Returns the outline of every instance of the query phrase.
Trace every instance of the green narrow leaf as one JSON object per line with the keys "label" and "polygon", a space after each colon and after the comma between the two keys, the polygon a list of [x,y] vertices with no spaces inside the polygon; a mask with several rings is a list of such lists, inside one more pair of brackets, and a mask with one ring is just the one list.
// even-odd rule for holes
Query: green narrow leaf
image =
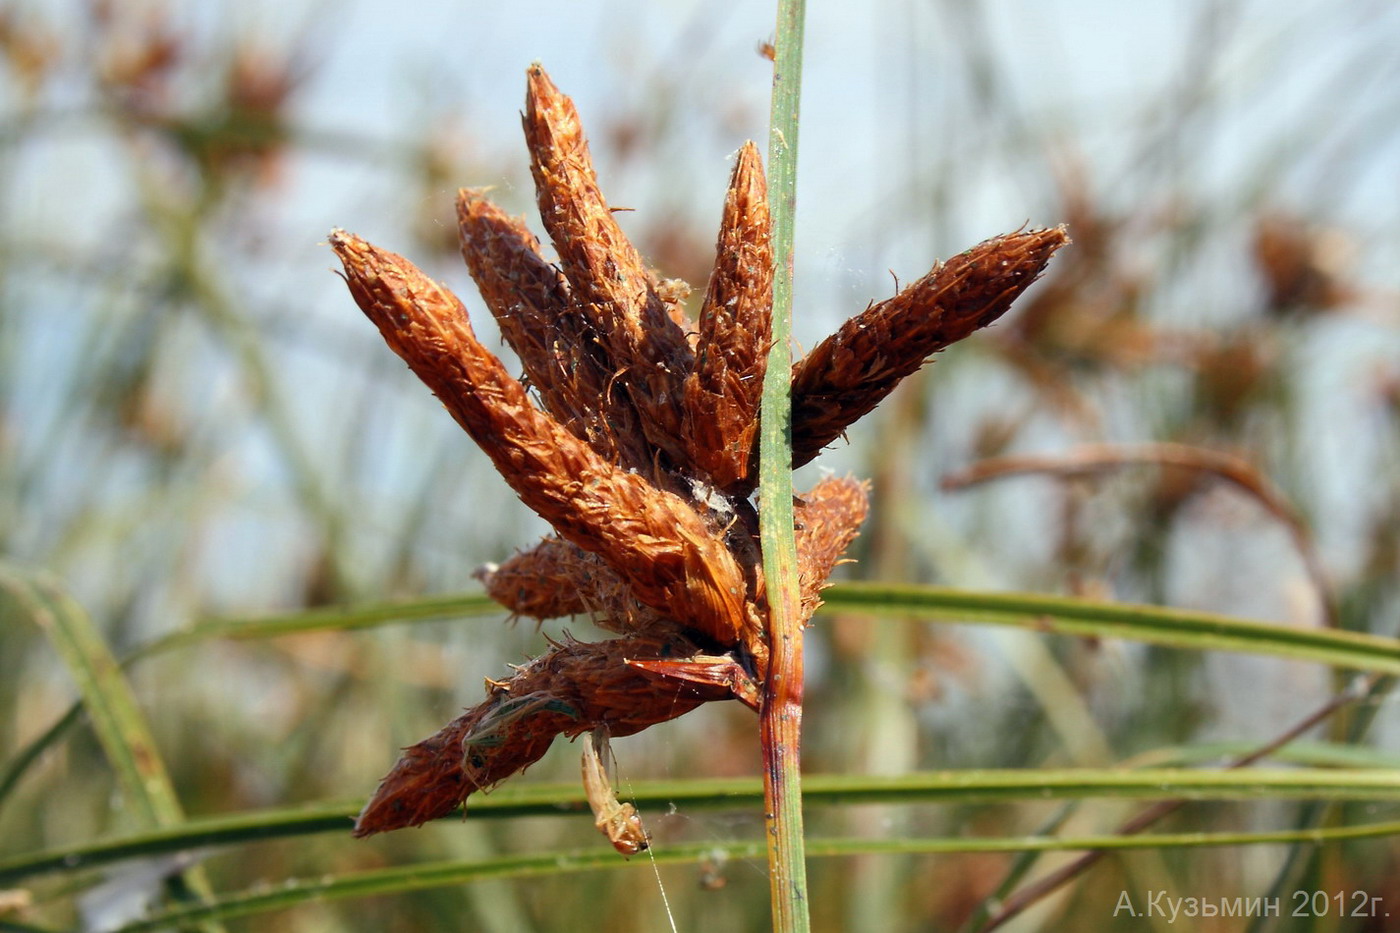
{"label": "green narrow leaf", "polygon": [[156,827],[180,822],[184,817],[148,727],[115,658],[81,606],[47,573],[23,572],[8,564],[0,564],[0,588],[8,593],[14,606],[42,630],[66,665],[78,689],[98,739],[131,806],[145,824]]}
{"label": "green narrow leaf", "polygon": [[[1400,769],[1271,769],[1199,770],[1164,768],[1133,770],[1100,768],[1053,770],[1016,769],[923,772],[894,776],[850,775],[805,775],[804,800],[807,806],[848,806],[860,804],[961,804],[1091,798],[1225,800],[1308,799],[1400,801]],[[0,860],[0,885],[50,871],[84,869],[129,858],[154,856],[185,850],[349,830],[360,802],[343,800],[313,807],[249,812],[187,821],[179,825],[118,838]],[[752,812],[764,798],[760,781],[751,778],[637,782],[629,787],[629,799],[644,811],[723,809]],[[587,802],[576,783],[508,786],[471,803],[471,820],[551,816],[569,813],[592,819]]]}
{"label": "green narrow leaf", "polygon": [[1131,639],[1180,648],[1272,655],[1379,673],[1400,674],[1400,640],[1355,632],[1287,626],[1181,609],[1129,604],[1107,603],[1036,594],[970,592],[934,586],[893,586],[885,584],[843,583],[823,591],[824,612],[851,612],[955,622],[1008,625],[1054,634]]}
{"label": "green narrow leaf", "polygon": [[482,592],[442,594],[401,601],[331,607],[267,616],[208,620],[154,642],[139,652],[142,657],[213,638],[259,639],[321,631],[350,631],[406,622],[420,622],[488,615],[498,619],[506,614],[502,607]]}
{"label": "green narrow leaf", "polygon": [[[651,871],[652,859],[626,862],[604,846],[584,851],[511,856],[473,862],[440,862],[320,877],[313,880],[288,879],[271,890],[263,888],[226,896],[213,904],[167,910],[121,928],[117,933],[158,930],[176,923],[259,915],[314,901],[323,902],[360,897],[402,894],[493,878],[521,878],[600,870]],[[1283,844],[1299,841],[1324,842],[1400,835],[1400,822],[1386,822],[1316,830],[1245,833],[1189,833],[1125,836],[946,838],[880,840],[860,839],[807,839],[806,852],[815,858],[863,854],[904,855],[1107,849],[1154,849]],[[716,843],[712,841],[659,848],[654,853],[654,865],[693,864],[722,852],[732,860],[760,858],[766,846],[760,842]]]}
{"label": "green narrow leaf", "polygon": [[[488,615],[499,618],[503,612],[500,606],[482,593],[438,595],[403,601],[333,607],[249,618],[216,618],[203,621],[144,645],[121,660],[120,666],[124,671],[137,662],[171,650],[190,646],[215,638],[246,640],[272,638],[318,631],[350,631],[394,624]],[[0,771],[0,805],[31,765],[77,721],[83,704],[79,700],[47,730],[18,752]]]}
{"label": "green narrow leaf", "polygon": [[[28,618],[44,632],[73,677],[98,739],[128,803],[141,822],[150,827],[167,827],[183,823],[184,815],[152,735],[118,663],[82,606],[77,603],[50,574],[21,569],[0,561],[0,590],[7,594],[12,608]],[[181,876],[190,891],[207,898],[212,892],[201,869],[194,867]]]}
{"label": "green narrow leaf", "polygon": [[[1400,674],[1400,640],[1352,632],[1299,628],[1173,608],[1095,602],[1030,594],[978,593],[931,586],[896,586],[874,583],[844,583],[824,590],[824,613],[845,612],[974,624],[997,624],[1085,637],[1118,637],[1185,649],[1226,650],[1307,660],[1346,668]],[[144,646],[122,662],[123,668],[140,659],[214,638],[254,639],[325,630],[348,630],[456,617],[500,614],[500,607],[480,593],[442,594],[408,601],[348,606],[256,618],[212,619]],[[76,720],[76,705],[57,724],[18,753],[0,773],[0,803],[30,765]]]}

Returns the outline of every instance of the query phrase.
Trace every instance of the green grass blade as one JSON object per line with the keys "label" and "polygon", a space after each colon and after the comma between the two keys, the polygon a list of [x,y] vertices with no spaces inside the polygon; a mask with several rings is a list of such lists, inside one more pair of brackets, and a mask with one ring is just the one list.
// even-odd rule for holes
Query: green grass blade
{"label": "green grass blade", "polygon": [[[124,670],[137,662],[168,651],[191,646],[212,639],[253,640],[322,631],[349,631],[402,623],[488,615],[498,618],[505,613],[501,606],[482,593],[436,595],[410,600],[324,608],[256,617],[209,619],[146,644],[121,660],[120,667]],[[82,707],[81,699],[49,728],[17,753],[0,772],[0,805],[31,765],[78,720]]]}
{"label": "green grass blade", "polygon": [[[136,933],[194,921],[259,915],[310,902],[326,902],[350,898],[403,894],[493,878],[521,878],[600,870],[650,871],[651,860],[622,861],[612,850],[600,845],[586,851],[502,857],[472,862],[441,862],[359,872],[306,880],[287,879],[272,890],[264,888],[226,896],[214,904],[168,910],[121,928],[117,933]],[[1103,849],[1154,849],[1279,844],[1301,841],[1324,842],[1400,835],[1400,822],[1382,822],[1317,830],[1243,833],[1183,833],[1129,836],[1116,836],[877,839],[808,839],[805,847],[810,857],[831,857],[864,854],[903,855]],[[721,851],[734,860],[762,858],[765,847],[762,842],[704,843],[659,847],[654,851],[655,865],[689,864],[713,857]]]}
{"label": "green grass blade", "polygon": [[41,758],[45,750],[55,743],[72,727],[81,719],[82,703],[77,701],[47,729],[23,748],[8,762],[0,773],[0,806],[19,783],[25,772]]}
{"label": "green grass blade", "polygon": [[[1400,674],[1400,640],[1360,633],[1291,627],[1180,609],[1095,602],[1053,596],[971,592],[931,586],[893,586],[886,584],[844,583],[825,590],[823,613],[856,612],[873,615],[980,624],[997,624],[1088,637],[1118,637],[1186,649],[1225,650],[1293,658],[1361,670]],[[458,593],[401,601],[339,607],[263,617],[208,620],[149,644],[122,662],[124,667],[140,659],[214,638],[255,639],[326,630],[347,630],[458,617],[501,614],[501,608],[481,593]],[[76,708],[13,758],[0,773],[0,802],[42,751],[60,737],[76,716]]]}
{"label": "green grass blade", "polygon": [[944,621],[1015,626],[1053,634],[1123,638],[1179,648],[1262,654],[1311,661],[1339,667],[1390,674],[1400,673],[1400,640],[1365,633],[1285,626],[1194,611],[1153,606],[1099,602],[1034,594],[971,592],[932,586],[893,586],[886,584],[844,583],[823,591],[823,612],[845,612]]}
{"label": "green grass blade", "polygon": [[[127,802],[140,821],[151,828],[179,825],[185,817],[148,725],[114,656],[82,606],[77,603],[49,573],[26,571],[0,561],[0,591],[7,594],[13,611],[29,618],[46,635],[72,675],[95,732]],[[213,893],[201,868],[187,869],[172,887],[182,897],[186,890],[204,898]]]}
{"label": "green grass blade", "polygon": [[[1345,800],[1400,801],[1400,769],[1246,769],[1226,771],[1155,768],[1131,771],[1114,769],[1074,769],[1039,771],[1019,769],[922,772],[900,776],[805,775],[804,798],[808,807],[866,804],[971,804],[1089,798],[1225,800]],[[177,851],[331,832],[348,832],[360,801],[339,801],[312,807],[252,812],[190,820],[180,825],[119,838],[0,860],[0,884],[51,871],[84,869],[129,858],[155,856]],[[629,796],[643,811],[722,809],[751,812],[763,804],[762,785],[757,779],[698,780],[637,782],[629,787]],[[568,812],[591,819],[591,812],[577,784],[540,784],[505,788],[470,804],[471,820],[553,816]]]}
{"label": "green grass blade", "polygon": [[13,607],[39,627],[55,648],[73,677],[98,739],[131,806],[147,826],[158,826],[181,822],[183,814],[147,724],[115,658],[81,606],[47,573],[21,571],[9,564],[0,564],[0,589],[7,593]]}
{"label": "green grass blade", "polygon": [[40,927],[0,918],[0,933],[58,933],[50,928]]}
{"label": "green grass blade", "polygon": [[[1093,602],[1053,596],[971,592],[931,586],[892,586],[887,584],[845,583],[825,590],[823,612],[858,612],[870,615],[1010,626],[1088,637],[1118,637],[1186,649],[1225,650],[1293,658],[1355,669],[1400,674],[1400,640],[1352,632],[1299,628],[1172,608]],[[501,614],[501,608],[481,593],[458,593],[402,601],[346,606],[265,617],[207,620],[145,646],[123,661],[123,667],[137,660],[213,638],[256,639],[323,630],[347,630],[456,617]],[[0,774],[0,802],[42,751],[60,737],[76,715],[76,709],[14,757]]]}
{"label": "green grass blade", "polygon": [[328,630],[350,631],[406,622],[422,622],[446,619],[488,615],[501,619],[507,611],[483,593],[458,593],[437,595],[408,600],[322,608],[269,616],[211,619],[160,639],[140,649],[138,656],[143,657],[215,638],[242,639],[261,639]]}

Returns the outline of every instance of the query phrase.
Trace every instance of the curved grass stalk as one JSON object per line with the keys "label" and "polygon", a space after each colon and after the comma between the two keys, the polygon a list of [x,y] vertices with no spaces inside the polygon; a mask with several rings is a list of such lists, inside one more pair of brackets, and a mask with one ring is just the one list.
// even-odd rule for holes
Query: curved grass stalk
{"label": "curved grass stalk", "polygon": [[[1184,649],[1232,651],[1276,656],[1377,673],[1400,674],[1400,640],[1347,631],[1306,629],[1175,608],[1107,603],[1035,594],[979,593],[940,587],[845,583],[824,590],[822,613],[857,612],[879,617],[892,616],[974,624],[996,624],[1084,637],[1118,637]],[[316,610],[260,618],[209,620],[145,646],[120,662],[123,668],[138,660],[214,638],[255,639],[326,630],[346,630],[481,614],[500,614],[500,607],[480,593],[442,595],[406,601]],[[0,773],[0,803],[44,750],[60,738],[78,717],[77,703],[56,724],[15,755]]]}
{"label": "curved grass stalk", "polygon": [[1181,648],[1263,654],[1309,661],[1362,671],[1390,674],[1400,673],[1400,639],[1346,631],[1294,627],[1189,610],[1142,605],[1108,603],[1039,594],[1001,593],[978,593],[933,586],[896,586],[884,584],[848,583],[835,585],[823,592],[823,612],[851,612],[939,621],[1008,625],[1049,633],[1093,637],[1115,637]]}
{"label": "curved grass stalk", "polygon": [[[863,804],[978,804],[1090,798],[1145,799],[1173,798],[1196,801],[1321,800],[1400,801],[1400,771],[1394,768],[1211,770],[1160,768],[1133,770],[1099,768],[1052,770],[1013,769],[922,772],[900,776],[809,775],[804,778],[804,799],[809,806],[847,806]],[[184,850],[347,831],[361,802],[336,800],[313,807],[251,812],[193,820],[124,837],[0,860],[0,885],[52,871],[88,869],[126,859],[157,856]],[[687,810],[751,810],[762,802],[762,786],[756,779],[703,780],[638,782],[629,786],[629,800],[644,810],[676,806]],[[510,786],[471,804],[472,820],[556,816],[566,812],[592,818],[586,799],[575,783]]]}
{"label": "curved grass stalk", "polygon": [[[45,634],[71,674],[104,752],[128,804],[144,824],[155,828],[181,825],[185,816],[146,719],[110,650],[84,609],[47,573],[23,571],[6,563],[0,563],[0,592],[6,593],[15,610],[25,615]],[[168,881],[171,893],[180,898],[208,898],[213,892],[202,869],[197,866]]]}
{"label": "curved grass stalk", "polygon": [[1230,453],[1174,442],[1140,444],[1085,444],[1059,455],[1033,456],[1020,455],[988,458],[943,478],[942,488],[953,490],[1012,476],[1041,474],[1073,477],[1124,467],[1146,465],[1161,467],[1173,466],[1205,473],[1234,486],[1253,498],[1286,529],[1301,559],[1321,605],[1324,624],[1332,629],[1341,626],[1337,597],[1307,522],[1288,498],[1272,481],[1250,462]]}
{"label": "curved grass stalk", "polygon": [[[401,894],[489,879],[553,876],[565,873],[606,870],[649,870],[651,862],[619,860],[611,850],[594,847],[587,850],[504,857],[472,862],[439,862],[329,876],[310,880],[289,880],[271,890],[265,888],[229,895],[210,905],[168,910],[120,928],[119,933],[164,929],[173,925],[207,919],[223,920],[266,914],[305,903]],[[1115,836],[886,839],[806,839],[806,852],[813,857],[834,857],[861,854],[908,855],[983,852],[1068,851],[1108,848],[1126,850],[1281,844],[1300,841],[1326,842],[1400,835],[1400,822],[1381,822],[1320,830],[1220,833],[1178,833],[1127,837]],[[757,859],[766,847],[761,842],[705,843],[668,847],[654,854],[655,865],[692,864],[722,852],[731,859]]]}
{"label": "curved grass stalk", "polygon": [[[212,639],[252,640],[321,631],[348,631],[406,622],[419,622],[478,615],[500,616],[501,607],[484,594],[468,593],[427,597],[404,602],[391,602],[319,609],[259,617],[212,619],[152,641],[121,659],[118,667],[124,671],[137,662],[171,650],[190,646]],[[76,702],[47,729],[11,758],[0,771],[0,805],[4,801],[30,767],[79,720],[83,707],[82,700]]]}

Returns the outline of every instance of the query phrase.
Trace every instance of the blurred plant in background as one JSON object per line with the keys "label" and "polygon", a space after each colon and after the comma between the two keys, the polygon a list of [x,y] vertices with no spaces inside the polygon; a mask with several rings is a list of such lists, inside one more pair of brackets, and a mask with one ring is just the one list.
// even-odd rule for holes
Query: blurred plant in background
{"label": "blurred plant in background", "polygon": [[[1130,12],[1067,0],[1017,12],[1006,5],[892,1],[863,12],[812,10],[805,96],[796,327],[808,347],[859,304],[887,296],[951,251],[1023,222],[1068,222],[1075,245],[1003,323],[941,359],[935,381],[914,377],[824,464],[874,479],[873,514],[847,577],[1148,602],[1394,637],[1400,618],[1400,238],[1396,238],[1400,17],[1390,4],[1201,3]],[[600,175],[638,247],[669,276],[704,281],[728,153],[762,131],[770,10],[716,13],[706,5],[458,11],[305,8],[241,20],[225,7],[97,0],[0,5],[0,217],[0,553],[9,566],[43,569],[61,580],[118,658],[200,621],[473,589],[470,573],[543,530],[344,302],[320,232],[342,223],[411,248],[430,274],[460,285],[451,191],[485,184],[510,212],[524,213],[530,197],[512,126],[521,70],[536,57],[564,73],[592,122]],[[1213,760],[1268,741],[1326,702],[1343,680],[1314,663],[827,614],[810,633],[807,771],[843,774]],[[490,616],[368,629],[321,627],[273,639],[207,641],[132,663],[128,679],[185,814],[202,816],[351,798],[379,776],[385,754],[450,718],[478,675],[524,659],[539,638]],[[70,708],[74,679],[42,628],[7,608],[0,634],[0,860],[148,827],[114,780],[102,742],[81,722],[23,768],[18,758]],[[555,929],[561,903],[585,929],[654,929],[663,921],[654,879],[617,873],[486,882],[253,918],[246,929]],[[446,822],[362,845],[333,832],[233,849],[203,864],[215,891],[363,868],[598,844],[588,819]],[[821,929],[955,929],[982,905],[1016,857],[987,853],[814,860],[815,924]],[[1268,890],[1291,856],[1285,846],[1126,852],[1020,921],[1023,929],[1140,929],[1111,910],[1124,888],[1220,897]],[[819,809],[808,829],[880,836],[1023,836],[1056,819],[1077,832],[1109,832],[1131,804],[1091,800],[1070,813],[1051,801]],[[757,771],[746,715],[715,703],[664,729],[619,741],[634,780]],[[1186,462],[1071,469],[946,492],[939,483],[992,457],[1083,457],[1084,446],[1153,443],[1229,455],[1252,470],[1244,484]],[[756,863],[661,867],[679,926],[764,927],[767,889]],[[1400,849],[1382,839],[1299,851],[1293,887],[1369,891],[1400,911]],[[1292,751],[1298,761],[1397,766],[1397,723],[1375,693]],[[1220,802],[1183,809],[1166,829],[1309,826],[1312,804]],[[647,812],[658,845],[754,838],[757,813]],[[48,930],[74,925],[73,874],[35,880],[22,920]],[[90,910],[159,884],[164,864],[116,875]],[[523,781],[574,780],[574,749],[554,749]],[[1393,817],[1394,804],[1346,804],[1339,812]],[[1348,919],[1329,929],[1385,929],[1383,920]],[[547,633],[597,634],[581,619]]]}

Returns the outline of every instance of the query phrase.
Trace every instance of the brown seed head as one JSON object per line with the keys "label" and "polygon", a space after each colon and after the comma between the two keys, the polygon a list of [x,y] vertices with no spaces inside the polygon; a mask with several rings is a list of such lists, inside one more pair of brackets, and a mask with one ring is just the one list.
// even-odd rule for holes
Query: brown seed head
{"label": "brown seed head", "polygon": [[476,339],[459,300],[403,258],[341,231],[334,231],[329,241],[343,262],[350,292],[390,345],[427,384],[488,456],[519,497],[572,543],[603,558],[626,581],[639,601],[727,647],[740,640],[751,622],[745,607],[745,576],[713,527],[688,501],[654,486],[638,475],[621,471],[531,403],[524,389]]}
{"label": "brown seed head", "polygon": [[[489,686],[487,700],[405,752],[359,817],[357,836],[433,820],[541,758],[557,736],[630,734],[711,701],[736,698],[757,710],[768,669],[765,597],[756,506],[750,499],[759,399],[771,334],[772,266],[768,208],[761,161],[752,143],[740,152],[727,197],[714,267],[693,335],[681,304],[689,287],[648,270],[615,221],[599,190],[574,107],[537,66],[530,69],[525,124],[541,215],[561,261],[556,270],[525,226],[469,189],[459,194],[458,215],[463,257],[545,409],[537,410],[523,386],[477,341],[460,300],[402,258],[338,230],[330,236],[352,294],[392,347],[443,402],[523,501],[552,525],[557,534],[481,575],[489,593],[514,613],[539,618],[585,613],[623,637],[595,645],[568,640]],[[856,317],[794,368],[794,464],[805,463],[936,351],[998,318],[1067,239],[1060,229],[1016,234],[987,241]],[[867,514],[867,487],[853,479],[828,479],[796,503],[795,528],[803,618],[811,618],[829,575]],[[598,825],[623,853],[641,850],[647,840],[634,811],[618,802],[597,754],[585,761],[585,781]]]}
{"label": "brown seed head", "polygon": [[483,190],[460,190],[457,205],[461,252],[487,306],[499,323],[503,336],[520,358],[528,377],[548,411],[578,437],[587,441],[601,456],[632,469],[651,471],[652,454],[639,427],[639,417],[627,392],[615,384],[615,371],[587,316],[574,306],[572,291],[565,277],[540,254],[539,242],[520,219],[512,218],[484,197]]}
{"label": "brown seed head", "polygon": [[799,498],[795,505],[795,541],[798,554],[802,617],[803,621],[809,620],[821,604],[820,591],[828,585],[828,578],[844,552],[856,537],[869,509],[869,484],[855,479],[831,477],[823,480]]}
{"label": "brown seed head", "polygon": [[407,749],[359,815],[354,835],[362,836],[420,824],[447,815],[475,791],[488,789],[540,759],[558,734],[572,736],[605,726],[612,735],[628,735],[683,714],[705,702],[727,698],[728,690],[670,681],[627,666],[628,658],[653,659],[692,654],[697,649],[677,635],[659,637],[638,636],[591,644],[571,641],[520,667],[508,681],[491,686],[488,698],[429,738]]}
{"label": "brown seed head", "polygon": [[994,237],[940,265],[890,299],[873,305],[847,322],[794,366],[792,390],[793,467],[809,462],[857,419],[872,410],[902,379],[919,369],[932,354],[997,320],[1045,268],[1054,252],[1069,241],[1063,226]]}
{"label": "brown seed head", "polygon": [[686,458],[707,475],[714,487],[738,496],[748,495],[756,485],[753,468],[759,404],[771,333],[773,259],[770,242],[770,218],[762,163],[756,146],[751,141],[741,149],[726,199],[714,266],[700,315],[695,365],[684,386]]}
{"label": "brown seed head", "polygon": [[589,319],[620,383],[625,387],[641,417],[641,426],[648,442],[674,459],[683,463],[681,391],[694,359],[683,332],[654,288],[654,279],[617,223],[599,189],[587,145],[572,101],[557,89],[539,65],[530,68],[524,125],[541,216],[559,255],[563,271],[571,283],[580,312]]}
{"label": "brown seed head", "polygon": [[549,536],[532,548],[517,554],[500,565],[478,573],[489,596],[516,614],[541,620],[576,615],[588,615],[598,626],[620,633],[639,633],[665,621],[656,611],[638,601],[625,581],[601,558],[561,538]]}

